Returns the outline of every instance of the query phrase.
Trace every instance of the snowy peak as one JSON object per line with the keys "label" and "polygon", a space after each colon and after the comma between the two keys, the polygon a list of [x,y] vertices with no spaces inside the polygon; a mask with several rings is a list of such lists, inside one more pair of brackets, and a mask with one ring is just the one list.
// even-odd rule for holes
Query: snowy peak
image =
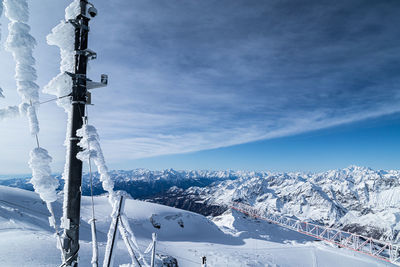
{"label": "snowy peak", "polygon": [[175,204],[179,204],[178,198],[191,199],[195,203],[204,202],[210,207],[223,205],[227,206],[233,201],[245,202],[262,210],[270,212],[275,212],[326,225],[332,225],[375,237],[397,241],[400,228],[400,213],[397,208],[400,204],[400,171],[376,171],[370,168],[351,166],[347,168],[312,174],[294,173],[258,173],[252,176],[244,175],[234,179],[221,180],[205,187],[192,187],[185,190],[171,187],[166,198],[176,198]]}
{"label": "snowy peak", "polygon": [[[399,170],[377,171],[370,168],[355,166],[350,166],[346,168],[318,173],[303,173],[299,172],[285,173],[234,171],[214,171],[200,170],[182,171],[171,169],[160,171],[152,171],[144,169],[138,169],[127,171],[118,170],[109,172],[115,184],[115,189],[127,191],[132,197],[151,201],[173,206],[207,215],[217,216],[223,213],[232,201],[242,201],[261,209],[284,214],[326,225],[333,225],[358,232],[365,235],[372,232],[375,238],[392,238],[396,241],[400,228],[400,213],[398,209],[400,205],[400,174]],[[1,180],[0,184],[24,188],[28,186],[27,179],[23,182],[15,180]],[[104,193],[99,180],[99,174],[94,174],[94,194],[100,194]],[[90,191],[88,180],[88,175],[85,175],[82,187],[83,195],[88,195]]]}

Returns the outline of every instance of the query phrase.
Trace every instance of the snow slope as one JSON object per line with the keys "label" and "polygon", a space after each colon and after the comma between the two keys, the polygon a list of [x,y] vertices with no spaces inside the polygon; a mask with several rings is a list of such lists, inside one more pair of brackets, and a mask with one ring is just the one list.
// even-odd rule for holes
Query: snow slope
{"label": "snow slope", "polygon": [[[400,171],[393,170],[387,171],[354,166],[348,168],[318,173],[280,173],[258,172],[222,171],[178,171],[170,169],[162,171],[152,171],[141,169],[126,171],[110,171],[116,190],[125,190],[134,197],[189,210],[206,215],[220,215],[232,201],[243,201],[262,209],[276,212],[304,220],[309,220],[326,225],[332,225],[338,228],[379,239],[399,241],[400,225]],[[0,184],[24,188],[29,188],[28,184],[17,180],[3,180]],[[94,176],[94,194],[104,194],[98,174]],[[90,193],[87,175],[83,181],[82,189],[84,194]]]}
{"label": "snow slope", "polygon": [[[209,266],[346,266],[393,266],[384,262],[351,252],[322,244],[300,234],[263,222],[250,219],[234,211],[229,211],[211,221],[205,217],[197,214],[161,205],[128,199],[125,208],[131,226],[135,233],[140,247],[144,250],[151,240],[151,232],[157,232],[159,241],[157,247],[157,253],[174,256],[178,261],[180,267],[200,266],[200,257],[206,255]],[[45,205],[35,193],[28,191],[8,187],[0,186],[0,266],[10,267],[17,266],[57,266],[60,262],[59,252],[56,247],[56,241],[47,220],[48,213]],[[90,234],[90,228],[86,221],[90,218],[90,198],[82,197],[82,210],[81,245],[80,258],[81,266],[90,266],[91,255]],[[95,197],[100,254],[103,255],[107,232],[110,221],[109,215],[111,208],[105,196]],[[116,250],[115,266],[129,263],[129,256],[120,240]],[[55,211],[58,219],[62,212],[62,195],[55,204]]]}

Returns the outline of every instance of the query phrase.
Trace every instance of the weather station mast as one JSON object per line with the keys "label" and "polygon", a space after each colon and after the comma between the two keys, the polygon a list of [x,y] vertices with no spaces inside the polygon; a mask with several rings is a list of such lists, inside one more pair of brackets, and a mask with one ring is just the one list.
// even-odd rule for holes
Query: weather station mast
{"label": "weather station mast", "polygon": [[[81,138],[77,136],[77,130],[81,128],[86,120],[85,113],[86,104],[91,104],[91,93],[87,90],[107,86],[108,75],[102,75],[100,83],[93,82],[87,78],[87,67],[88,61],[97,57],[95,52],[91,51],[88,47],[89,21],[97,15],[97,11],[94,5],[85,0],[80,0],[80,11],[75,18],[68,21],[75,29],[75,62],[74,73],[65,73],[72,77],[73,85],[70,97],[72,107],[72,111],[69,128],[70,129],[69,140],[69,148],[67,161],[68,175],[64,192],[65,196],[64,209],[64,231],[62,239],[62,248],[65,260],[63,266],[78,267],[79,237],[80,216],[81,196],[82,172],[82,161],[77,158],[77,154],[83,149],[78,144]],[[98,266],[96,261],[92,266]],[[96,228],[93,221],[92,227]]]}

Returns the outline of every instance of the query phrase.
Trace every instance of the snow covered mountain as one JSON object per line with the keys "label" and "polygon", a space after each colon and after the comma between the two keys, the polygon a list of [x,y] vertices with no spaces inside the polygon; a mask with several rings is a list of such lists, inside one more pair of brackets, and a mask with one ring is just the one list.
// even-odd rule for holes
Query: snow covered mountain
{"label": "snow covered mountain", "polygon": [[[162,260],[176,258],[179,267],[187,267],[200,266],[202,256],[207,256],[208,266],[254,267],[269,266],[279,267],[324,266],[328,267],[343,266],[357,266],[370,267],[395,265],[361,254],[316,242],[310,237],[261,221],[251,219],[235,211],[229,211],[211,220],[201,215],[152,203],[128,199],[125,206],[125,214],[129,217],[128,221],[135,234],[138,246],[143,252],[151,240],[152,232],[158,233],[156,267],[167,266],[162,264]],[[36,193],[14,188],[0,186],[0,266],[15,267],[41,266],[47,267],[60,265],[60,253],[57,248],[53,230],[48,224],[48,212],[45,204]],[[90,197],[82,197],[80,240],[80,266],[91,266],[90,227],[88,223],[91,217]],[[111,218],[110,217],[111,208],[106,196],[99,196],[94,199],[96,215],[97,232],[99,244],[99,259],[101,264],[104,254],[106,237]],[[130,263],[130,257],[121,239],[119,239],[115,253],[114,266],[127,266],[122,264]],[[62,211],[62,195],[54,204],[55,218],[60,218]]]}
{"label": "snow covered mountain", "polygon": [[198,203],[206,203],[211,206],[229,205],[232,201],[245,202],[260,209],[296,217],[302,220],[312,221],[325,225],[333,226],[379,239],[399,241],[400,219],[400,171],[376,171],[368,168],[352,166],[341,170],[336,170],[315,174],[291,173],[275,174],[271,173],[252,177],[243,177],[233,180],[225,180],[207,187],[193,187],[185,190],[175,187],[170,189],[162,198],[170,200],[168,204],[173,204],[174,197],[180,203],[182,198],[191,199]]}
{"label": "snow covered mountain", "polygon": [[[205,187],[215,182],[230,179],[237,179],[240,177],[250,177],[251,173],[244,172],[224,171],[177,171],[172,169],[168,169],[163,171],[152,171],[144,169],[136,169],[134,170],[116,170],[110,171],[110,175],[114,181],[116,190],[123,190],[128,192],[135,198],[141,198],[151,197],[159,193],[165,192],[174,186],[184,189],[194,186]],[[12,177],[6,179],[0,180],[0,185],[20,188],[33,191],[33,186],[29,182],[30,176],[16,178]],[[95,195],[99,195],[104,193],[99,177],[99,173],[95,172],[93,175],[93,187]],[[85,173],[83,176],[82,190],[84,196],[90,194],[89,174]],[[63,181],[60,174],[55,176],[60,182],[59,190],[63,189]]]}
{"label": "snow covered mountain", "polygon": [[[115,188],[129,192],[134,198],[143,199],[196,212],[205,215],[218,216],[225,212],[232,201],[241,201],[270,212],[277,212],[302,219],[336,227],[379,239],[399,241],[400,219],[400,171],[377,171],[369,168],[353,166],[347,168],[319,173],[282,173],[260,172],[210,171],[176,171],[171,169],[162,171],[152,171],[141,169],[126,171],[112,171],[111,175],[115,182]],[[0,184],[18,187],[27,189],[27,179],[23,180],[16,179],[0,181]],[[98,178],[98,174],[94,174],[94,181],[95,195],[104,193]],[[88,175],[84,175],[83,194],[89,195]]]}

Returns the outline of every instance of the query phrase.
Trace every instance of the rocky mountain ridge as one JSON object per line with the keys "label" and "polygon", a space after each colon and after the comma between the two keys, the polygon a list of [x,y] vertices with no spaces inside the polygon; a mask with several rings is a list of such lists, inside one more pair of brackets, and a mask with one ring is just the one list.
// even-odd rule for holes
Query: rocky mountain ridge
{"label": "rocky mountain ridge", "polygon": [[233,180],[225,180],[207,187],[192,187],[185,190],[173,187],[163,196],[171,202],[174,196],[185,196],[186,204],[191,197],[196,203],[205,203],[209,206],[227,206],[234,201],[245,202],[263,211],[276,212],[303,220],[310,221],[343,229],[380,239],[391,240],[398,243],[400,226],[400,171],[376,171],[369,168],[353,166],[344,169],[312,174],[290,173],[274,174],[272,173],[264,177],[240,178]]}
{"label": "rocky mountain ridge", "polygon": [[[318,173],[283,173],[261,172],[227,171],[178,171],[171,169],[160,171],[153,171],[142,169],[127,171],[111,171],[116,190],[124,190],[131,194],[134,198],[143,199],[196,212],[208,216],[218,216],[227,210],[231,201],[241,201],[268,212],[276,212],[301,219],[336,227],[366,235],[397,242],[399,238],[400,224],[400,171],[393,170],[387,171],[355,166],[351,166],[347,168]],[[28,179],[0,180],[0,184],[29,189]],[[98,176],[95,172],[93,181],[95,195],[104,193]],[[82,190],[85,196],[90,193],[87,173],[83,180]]]}

